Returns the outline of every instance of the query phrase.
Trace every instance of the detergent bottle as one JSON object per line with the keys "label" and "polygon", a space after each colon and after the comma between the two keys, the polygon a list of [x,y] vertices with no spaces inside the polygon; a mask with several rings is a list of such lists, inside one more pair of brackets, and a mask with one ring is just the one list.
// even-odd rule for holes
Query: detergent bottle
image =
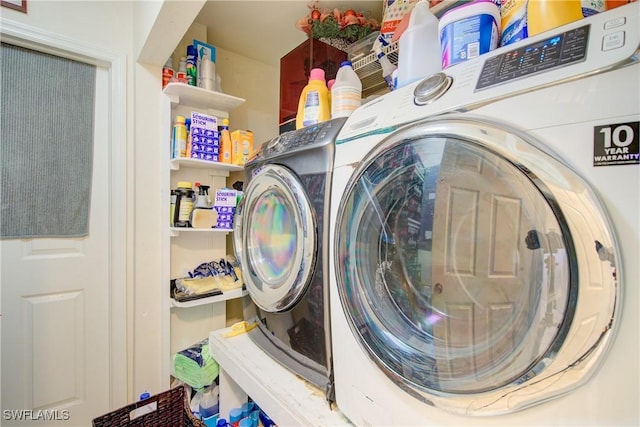
{"label": "detergent bottle", "polygon": [[501,0],[500,12],[501,14],[501,31],[500,46],[505,46],[527,38],[528,37],[527,24],[527,0]]}
{"label": "detergent bottle", "polygon": [[351,61],[343,61],[337,73],[336,80],[331,91],[331,118],[347,117],[361,105],[362,84],[357,74],[353,69]]}
{"label": "detergent bottle", "polygon": [[226,117],[222,120],[222,124],[220,134],[220,157],[219,161],[222,163],[231,164],[232,162],[232,142],[229,130],[229,121]]}
{"label": "detergent bottle", "polygon": [[325,73],[323,69],[315,68],[311,70],[308,84],[303,89],[299,101],[296,119],[296,129],[300,129],[304,127],[322,122],[330,119],[329,95],[325,79]]}
{"label": "detergent bottle", "polygon": [[527,25],[529,37],[539,34],[546,31],[583,18],[581,0],[529,0],[527,6]]}
{"label": "detergent bottle", "polygon": [[196,198],[196,203],[192,210],[189,217],[189,222],[192,228],[198,228],[203,229],[213,228],[217,223],[218,216],[217,211],[212,209],[210,205],[209,194],[209,186],[203,185],[196,181],[195,186],[200,189]]}
{"label": "detergent bottle", "polygon": [[440,40],[438,30],[439,20],[430,10],[429,0],[420,0],[415,5],[410,13],[409,22],[407,27],[400,37],[398,47],[398,73],[397,84],[399,88],[442,70]]}

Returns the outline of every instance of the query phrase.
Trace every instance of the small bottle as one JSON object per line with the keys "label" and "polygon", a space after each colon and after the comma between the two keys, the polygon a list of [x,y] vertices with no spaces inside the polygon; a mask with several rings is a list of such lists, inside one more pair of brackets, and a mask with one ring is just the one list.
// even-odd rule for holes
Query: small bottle
{"label": "small bottle", "polygon": [[533,36],[560,26],[579,20],[583,18],[581,0],[529,0],[527,4],[527,25],[529,37]]}
{"label": "small bottle", "polygon": [[177,196],[176,194],[176,190],[172,189],[170,195],[170,226],[174,226],[175,209]]}
{"label": "small bottle", "polygon": [[216,427],[225,427],[229,426],[225,418],[219,418],[216,423]]}
{"label": "small bottle", "polygon": [[181,57],[178,71],[176,75],[176,80],[181,83],[187,83],[186,61],[186,57]]}
{"label": "small bottle", "polygon": [[175,72],[173,68],[172,61],[172,57],[169,57],[166,63],[162,69],[162,84],[163,90],[167,84],[171,82],[174,76]]}
{"label": "small bottle", "polygon": [[326,85],[324,69],[315,68],[311,70],[308,84],[304,87],[299,100],[296,119],[296,129],[300,129],[304,127],[329,120],[331,114],[328,97],[328,89]]}
{"label": "small bottle", "polygon": [[194,192],[192,188],[192,183],[187,181],[178,182],[176,193],[176,199],[175,214],[174,227],[191,227],[190,220],[191,213],[193,209],[193,200]]}
{"label": "small bottle", "polygon": [[397,87],[399,88],[442,70],[440,41],[438,29],[439,22],[437,17],[431,12],[428,0],[419,0],[414,6],[410,13],[409,22],[407,27],[400,37],[398,48],[398,76]]}
{"label": "small bottle", "polygon": [[197,69],[197,48],[193,45],[187,46],[186,67],[188,85],[197,86],[197,76],[198,78]]}
{"label": "small bottle", "polygon": [[351,61],[343,61],[337,73],[336,77],[336,81],[332,88],[331,97],[331,118],[347,117],[353,113],[361,104],[362,84],[357,74],[353,69]]}
{"label": "small bottle", "polygon": [[173,130],[173,145],[172,158],[186,157],[187,151],[187,137],[188,133],[186,128],[185,117],[178,115],[175,122]]}
{"label": "small bottle", "polygon": [[222,163],[231,164],[232,162],[232,143],[230,134],[229,129],[229,120],[225,118],[222,120],[222,124],[220,132],[220,157],[219,161]]}
{"label": "small bottle", "polygon": [[394,72],[397,68],[381,50],[377,55],[378,62],[380,63],[382,70],[382,75],[386,83],[390,90],[394,90],[395,86],[393,76]]}
{"label": "small bottle", "polygon": [[217,223],[218,215],[217,211],[211,208],[211,203],[209,197],[209,186],[203,185],[196,181],[195,186],[199,188],[198,194],[196,198],[196,202],[189,217],[189,223],[192,228],[205,229],[209,229],[215,227]]}

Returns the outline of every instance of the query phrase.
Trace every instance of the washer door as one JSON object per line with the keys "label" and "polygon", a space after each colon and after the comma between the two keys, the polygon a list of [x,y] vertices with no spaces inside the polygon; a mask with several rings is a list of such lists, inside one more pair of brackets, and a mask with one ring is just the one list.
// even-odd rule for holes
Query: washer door
{"label": "washer door", "polygon": [[316,220],[309,199],[303,186],[297,177],[288,168],[277,165],[266,165],[252,177],[244,194],[240,213],[236,218],[234,234],[234,246],[240,262],[244,280],[248,291],[255,304],[264,311],[275,313],[288,310],[298,302],[311,280],[316,254]]}
{"label": "washer door", "polygon": [[617,250],[606,214],[591,190],[576,173],[528,136],[486,121],[454,117],[418,123],[401,129],[380,143],[358,166],[340,203],[336,226],[334,256],[339,294],[349,325],[365,352],[400,387],[425,402],[457,413],[486,415],[514,411],[565,392],[587,379],[610,341],[615,308],[620,306],[615,262]]}

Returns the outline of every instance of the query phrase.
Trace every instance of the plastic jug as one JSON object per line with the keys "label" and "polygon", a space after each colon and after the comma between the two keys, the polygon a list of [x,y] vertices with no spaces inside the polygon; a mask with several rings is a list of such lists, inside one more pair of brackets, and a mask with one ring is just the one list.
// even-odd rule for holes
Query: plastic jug
{"label": "plastic jug", "polygon": [[401,87],[435,73],[441,71],[441,52],[438,29],[439,20],[430,10],[428,0],[421,0],[416,3],[411,12],[408,26],[399,39],[397,87]]}
{"label": "plastic jug", "polygon": [[315,68],[311,70],[308,84],[304,87],[299,100],[296,119],[296,129],[300,129],[304,127],[326,121],[330,119],[330,111],[328,89],[326,85],[324,69]]}
{"label": "plastic jug", "polygon": [[347,117],[361,105],[362,84],[357,74],[353,69],[351,61],[343,61],[337,73],[336,80],[331,89],[331,118]]}
{"label": "plastic jug", "polygon": [[204,420],[207,427],[215,427],[217,422],[217,416],[219,412],[219,390],[217,385],[212,385],[204,390],[202,397],[199,404],[199,410],[201,418]]}
{"label": "plastic jug", "polygon": [[529,0],[527,6],[527,21],[528,35],[530,37],[565,24],[579,20],[583,18],[581,0]]}

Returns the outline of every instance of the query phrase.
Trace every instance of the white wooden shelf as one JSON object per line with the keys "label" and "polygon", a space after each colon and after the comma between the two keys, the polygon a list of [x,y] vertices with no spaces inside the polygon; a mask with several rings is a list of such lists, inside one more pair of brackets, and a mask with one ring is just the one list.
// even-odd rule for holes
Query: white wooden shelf
{"label": "white wooden shelf", "polygon": [[182,167],[197,169],[210,169],[213,171],[219,171],[227,174],[220,174],[220,176],[228,176],[228,173],[234,171],[243,171],[243,166],[197,159],[188,158],[175,158],[170,160],[170,168],[174,171],[178,170]]}
{"label": "white wooden shelf", "polygon": [[171,306],[177,308],[188,308],[195,307],[203,305],[216,303],[243,297],[249,293],[241,287],[239,288],[225,291],[224,290],[222,294],[190,301],[179,302],[171,298]]}
{"label": "white wooden shelf", "polygon": [[[335,407],[330,407],[322,390],[291,372],[254,344],[246,333],[230,337],[224,337],[232,328],[226,328],[209,333],[209,345],[211,356],[220,364],[220,414],[227,414],[232,407],[237,407],[248,395],[279,427],[288,426],[345,426],[352,425],[346,417]],[[242,390],[242,396],[238,396],[238,390]]]}
{"label": "white wooden shelf", "polygon": [[245,99],[226,94],[197,87],[182,83],[175,82],[167,84],[163,91],[170,99],[173,104],[181,104],[188,105],[195,109],[207,109],[213,106],[217,109],[226,111],[230,111],[244,103]]}
{"label": "white wooden shelf", "polygon": [[223,234],[227,234],[233,231],[232,229],[210,228],[202,228],[180,227],[170,227],[170,236],[175,237],[183,233],[210,233]]}
{"label": "white wooden shelf", "polygon": [[[228,291],[222,294],[190,301],[179,302],[172,299],[168,288],[171,278],[191,268],[200,260],[224,257],[227,253],[228,237],[233,230],[213,228],[204,229],[173,227],[167,226],[162,232],[162,263],[161,282],[166,284],[167,288],[162,297],[161,333],[162,337],[162,385],[165,389],[169,387],[172,368],[171,355],[203,338],[213,329],[226,327],[226,306],[228,300],[242,298],[246,293],[240,289]],[[162,218],[169,217],[170,189],[179,181],[198,181],[208,186],[212,190],[229,186],[230,173],[243,170],[243,166],[186,158],[171,159],[172,124],[178,115],[187,117],[194,112],[198,112],[213,115],[219,119],[228,118],[230,112],[246,102],[242,98],[181,83],[170,83],[162,91],[162,138],[165,147],[162,156],[163,167],[161,188],[163,209]]]}

